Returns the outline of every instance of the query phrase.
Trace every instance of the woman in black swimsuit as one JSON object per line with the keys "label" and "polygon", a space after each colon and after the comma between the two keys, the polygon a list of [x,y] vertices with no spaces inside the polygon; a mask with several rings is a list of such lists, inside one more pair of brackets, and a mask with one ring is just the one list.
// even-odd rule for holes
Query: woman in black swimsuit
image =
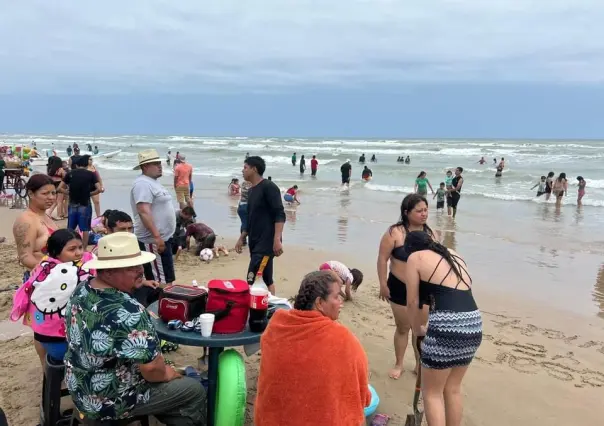
{"label": "woman in black swimsuit", "polygon": [[[437,236],[426,223],[428,216],[428,203],[425,197],[418,194],[409,194],[402,200],[400,220],[388,228],[381,239],[377,264],[377,269],[380,285],[380,299],[389,301],[395,320],[396,328],[394,336],[395,358],[395,364],[389,374],[391,378],[398,379],[403,371],[403,361],[408,342],[410,327],[407,310],[407,293],[404,281],[406,268],[407,254],[403,246],[406,234],[412,231],[424,231],[432,238],[437,239]],[[416,351],[416,371],[419,364],[418,355]],[[390,272],[388,275],[388,261],[390,261]]]}
{"label": "woman in black swimsuit", "polygon": [[[409,232],[406,237],[404,249],[409,254],[406,269],[406,277],[409,305],[409,315],[414,333],[418,336],[425,336],[422,346],[421,362],[422,390],[427,421],[429,425],[446,425],[457,426],[461,424],[462,410],[461,382],[482,340],[482,319],[471,291],[472,281],[463,258],[457,253],[434,241],[423,232]],[[426,327],[424,314],[416,306],[425,298],[429,298],[430,312]]]}

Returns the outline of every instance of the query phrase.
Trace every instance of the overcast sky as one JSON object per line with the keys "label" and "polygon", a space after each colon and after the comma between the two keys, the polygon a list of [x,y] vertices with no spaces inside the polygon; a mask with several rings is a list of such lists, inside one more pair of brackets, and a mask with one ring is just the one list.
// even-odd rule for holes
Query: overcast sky
{"label": "overcast sky", "polygon": [[441,0],[410,2],[399,0],[223,0],[214,2],[142,0],[116,1],[0,1],[0,132],[24,131],[37,132],[306,135],[429,137],[603,137],[604,127],[600,118],[604,101],[604,0]]}

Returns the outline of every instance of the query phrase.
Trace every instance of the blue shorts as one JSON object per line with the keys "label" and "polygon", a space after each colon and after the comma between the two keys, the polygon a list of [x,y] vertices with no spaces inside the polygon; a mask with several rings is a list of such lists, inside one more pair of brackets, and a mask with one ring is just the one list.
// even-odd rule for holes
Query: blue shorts
{"label": "blue shorts", "polygon": [[71,230],[76,230],[77,227],[82,232],[87,232],[91,230],[92,210],[92,206],[90,205],[86,206],[74,205],[69,204],[68,209],[68,228]]}
{"label": "blue shorts", "polygon": [[285,194],[284,195],[284,200],[287,202],[293,202],[294,200],[294,199],[293,195],[287,193]]}
{"label": "blue shorts", "polygon": [[39,342],[44,349],[50,357],[56,360],[61,361],[63,360],[68,348],[67,342],[65,341],[63,342]]}

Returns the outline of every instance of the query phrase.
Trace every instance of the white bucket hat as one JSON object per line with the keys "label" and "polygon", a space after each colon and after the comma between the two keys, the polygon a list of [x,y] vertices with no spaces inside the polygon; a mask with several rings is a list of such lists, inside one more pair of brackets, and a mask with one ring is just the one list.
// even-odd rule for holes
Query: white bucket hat
{"label": "white bucket hat", "polygon": [[158,153],[156,149],[147,149],[149,150],[144,150],[138,153],[138,165],[133,168],[133,170],[139,170],[141,165],[151,163],[155,163],[157,162],[162,163]]}
{"label": "white bucket hat", "polygon": [[85,263],[83,266],[83,270],[96,269],[107,269],[122,268],[146,264],[156,259],[155,255],[147,252],[141,251],[136,237],[134,234],[126,232],[118,232],[106,236],[100,239],[98,243],[98,247],[97,258]]}

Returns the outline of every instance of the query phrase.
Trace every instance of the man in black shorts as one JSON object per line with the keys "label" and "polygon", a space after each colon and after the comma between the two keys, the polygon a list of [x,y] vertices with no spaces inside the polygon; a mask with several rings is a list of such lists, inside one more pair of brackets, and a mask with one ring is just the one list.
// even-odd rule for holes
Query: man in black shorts
{"label": "man in black shorts", "polygon": [[242,227],[241,235],[235,246],[236,252],[241,253],[247,236],[251,258],[248,269],[247,280],[249,285],[253,285],[262,260],[265,255],[269,257],[262,276],[271,293],[276,294],[273,279],[273,257],[283,254],[282,241],[282,232],[286,218],[279,188],[271,181],[263,178],[263,174],[266,168],[265,161],[259,156],[250,156],[244,160],[243,178],[252,185],[248,193],[247,215],[249,220]]}
{"label": "man in black shorts", "polygon": [[342,183],[342,185],[346,185],[349,186],[351,176],[352,172],[352,169],[349,158],[341,167]]}
{"label": "man in black shorts", "polygon": [[457,206],[461,196],[461,191],[464,181],[462,176],[463,168],[458,166],[455,170],[455,176],[452,180],[452,187],[450,191],[450,197],[451,203],[450,205],[452,209],[452,216],[454,217],[456,216]]}

